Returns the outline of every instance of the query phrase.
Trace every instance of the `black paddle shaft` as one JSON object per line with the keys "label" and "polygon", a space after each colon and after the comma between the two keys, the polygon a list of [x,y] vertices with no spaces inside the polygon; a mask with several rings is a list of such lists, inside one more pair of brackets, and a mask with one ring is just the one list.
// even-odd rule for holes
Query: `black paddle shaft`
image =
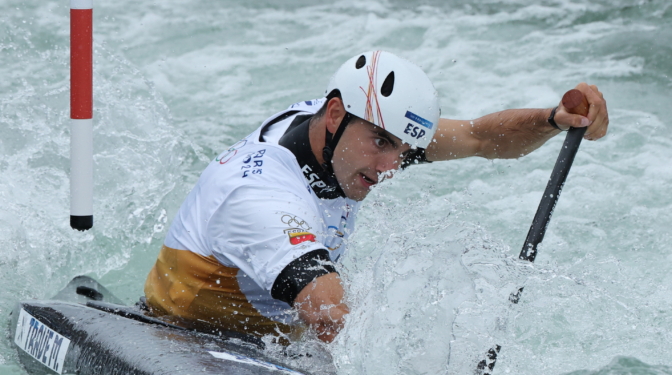
{"label": "black paddle shaft", "polygon": [[537,247],[543,240],[546,230],[575,157],[586,129],[587,128],[571,128],[568,132],[543,195],[521,251],[519,255],[519,259],[534,262],[537,254]]}
{"label": "black paddle shaft", "polygon": [[[537,252],[537,245],[543,241],[546,229],[550,221],[552,214],[577,152],[586,129],[587,128],[570,128],[564,142],[539,205],[518,259],[534,262]],[[475,374],[490,375],[495,365],[501,346],[497,345],[488,351],[486,358],[478,363]],[[512,293],[509,298],[510,302],[517,304],[524,287],[520,287],[516,293]]]}
{"label": "black paddle shaft", "polygon": [[[556,204],[574,160],[582,139],[586,131],[585,127],[581,128],[570,128],[564,142],[539,205],[526,239],[518,259],[534,262],[537,252],[537,246],[542,242]],[[588,116],[588,102],[582,93],[577,90],[570,90],[563,97],[562,101],[568,112]],[[490,375],[495,366],[498,355],[501,349],[501,345],[496,345],[488,351],[485,359],[478,363],[475,375]],[[525,287],[520,287],[516,293],[512,293],[509,297],[510,303],[517,304]]]}

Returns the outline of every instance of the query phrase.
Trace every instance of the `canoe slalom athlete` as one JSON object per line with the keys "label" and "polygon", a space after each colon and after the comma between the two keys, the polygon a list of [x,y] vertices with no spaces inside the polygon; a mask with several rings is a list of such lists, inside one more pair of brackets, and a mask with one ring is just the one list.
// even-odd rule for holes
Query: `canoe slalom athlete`
{"label": "canoe slalom athlete", "polygon": [[336,265],[345,252],[348,239],[355,227],[355,218],[362,201],[371,189],[398,169],[415,164],[477,156],[488,158],[516,158],[529,153],[568,127],[588,127],[584,138],[595,141],[606,134],[609,121],[605,100],[596,87],[582,83],[575,87],[585,95],[590,107],[587,117],[567,113],[561,103],[555,109],[518,109],[501,111],[470,121],[441,119],[438,94],[427,76],[419,67],[388,52],[372,51],[355,56],[340,67],[331,79],[324,98],[297,103],[265,120],[258,129],[216,157],[207,167],[177,213],[145,285],[146,303],[153,313],[182,326],[207,331],[233,331],[257,336],[274,335],[290,341],[309,326],[323,342],[331,342],[339,332],[349,311],[344,299],[344,290]]}

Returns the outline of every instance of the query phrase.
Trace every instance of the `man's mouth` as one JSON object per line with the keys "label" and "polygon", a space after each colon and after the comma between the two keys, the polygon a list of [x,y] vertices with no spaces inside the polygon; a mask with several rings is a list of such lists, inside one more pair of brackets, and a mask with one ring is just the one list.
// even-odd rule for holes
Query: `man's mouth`
{"label": "man's mouth", "polygon": [[364,174],[362,172],[361,176],[365,183],[369,185],[374,185],[378,182],[377,181],[370,178]]}

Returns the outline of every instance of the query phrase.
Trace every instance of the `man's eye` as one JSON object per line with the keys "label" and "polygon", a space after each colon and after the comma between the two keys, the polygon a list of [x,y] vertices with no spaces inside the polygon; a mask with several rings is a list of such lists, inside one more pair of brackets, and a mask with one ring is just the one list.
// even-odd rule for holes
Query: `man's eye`
{"label": "man's eye", "polygon": [[387,140],[386,140],[382,138],[376,138],[375,140],[375,144],[379,147],[385,147],[383,146],[387,145]]}

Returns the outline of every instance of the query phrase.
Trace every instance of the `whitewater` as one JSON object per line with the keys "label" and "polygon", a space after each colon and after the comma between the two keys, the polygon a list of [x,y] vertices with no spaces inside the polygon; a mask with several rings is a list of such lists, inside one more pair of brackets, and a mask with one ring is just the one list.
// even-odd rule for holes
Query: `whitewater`
{"label": "whitewater", "polygon": [[[84,233],[69,228],[69,1],[0,0],[0,327],[0,374],[24,374],[8,332],[9,314],[18,300],[51,297],[76,275],[93,276],[129,305],[142,295],[144,281],[155,260],[172,217],[208,162],[254,129],[269,116],[298,101],[322,97],[331,74],[347,59],[365,50],[385,49],[420,65],[438,88],[443,117],[466,120],[509,108],[549,108],[557,105],[563,93],[582,81],[597,85],[606,98],[610,116],[609,135],[595,142],[583,141],[534,265],[516,259],[564,138],[562,134],[528,156],[511,160],[468,159],[411,167],[380,185],[366,199],[341,269],[352,311],[345,328],[333,344],[301,343],[329,353],[338,374],[470,374],[492,345],[502,345],[494,374],[672,374],[672,234],[672,201],[669,187],[672,183],[672,105],[672,4],[667,0],[472,0],[262,1],[119,1],[94,3],[94,228]],[[521,285],[526,289],[518,305],[511,304],[507,297]]]}

